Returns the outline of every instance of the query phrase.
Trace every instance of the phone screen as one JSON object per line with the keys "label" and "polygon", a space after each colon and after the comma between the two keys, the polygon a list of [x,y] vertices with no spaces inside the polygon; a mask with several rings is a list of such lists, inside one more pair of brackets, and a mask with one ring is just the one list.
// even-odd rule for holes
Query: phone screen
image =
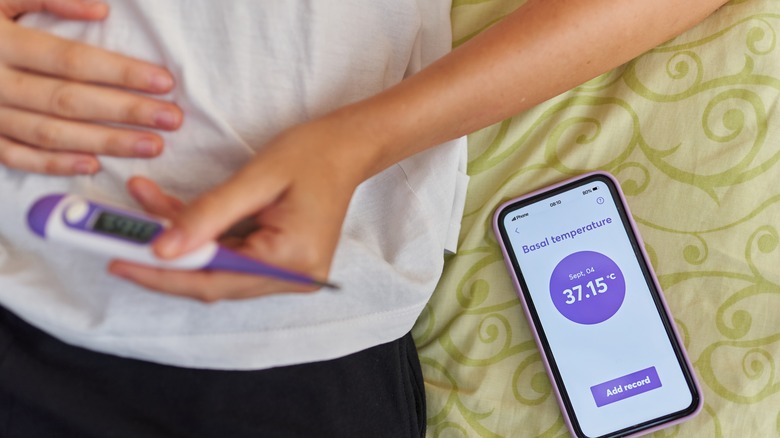
{"label": "phone screen", "polygon": [[623,434],[652,427],[690,415],[696,411],[700,403],[693,376],[672,328],[649,267],[646,263],[616,185],[611,178],[603,174],[592,174],[585,178],[527,198],[508,203],[497,213],[496,224],[507,256],[511,262],[528,310],[574,432],[579,436],[598,437]]}

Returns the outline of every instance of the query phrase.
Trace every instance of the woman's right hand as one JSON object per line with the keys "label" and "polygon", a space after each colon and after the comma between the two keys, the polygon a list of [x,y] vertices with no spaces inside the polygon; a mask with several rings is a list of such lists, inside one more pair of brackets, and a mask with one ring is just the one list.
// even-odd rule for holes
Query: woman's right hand
{"label": "woman's right hand", "polygon": [[99,155],[126,157],[154,157],[163,150],[163,138],[151,130],[175,130],[181,125],[183,114],[175,104],[150,96],[164,94],[172,90],[174,83],[172,75],[162,67],[18,25],[13,19],[24,13],[46,11],[67,19],[102,20],[109,14],[107,4],[86,0],[0,0],[0,165],[23,171],[56,175],[92,174],[100,169]]}

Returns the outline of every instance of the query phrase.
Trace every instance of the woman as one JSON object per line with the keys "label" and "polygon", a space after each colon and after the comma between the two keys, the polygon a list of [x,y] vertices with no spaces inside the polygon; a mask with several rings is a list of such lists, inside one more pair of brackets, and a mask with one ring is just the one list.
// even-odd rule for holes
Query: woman
{"label": "woman", "polygon": [[[0,160],[6,166],[0,188],[2,201],[26,206],[46,191],[68,191],[123,202],[125,180],[131,197],[149,211],[172,218],[174,226],[154,244],[160,258],[173,258],[250,221],[226,241],[251,257],[341,283],[342,291],[292,295],[286,292],[311,290],[271,279],[223,273],[168,271],[113,261],[106,275],[103,260],[29,239],[20,210],[0,212],[0,234],[14,261],[0,266],[0,301],[6,308],[7,363],[28,364],[0,374],[0,391],[16,412],[8,426],[12,431],[65,428],[76,435],[126,431],[128,435],[253,435],[414,436],[424,433],[424,402],[417,358],[408,332],[439,277],[444,249],[454,250],[465,185],[462,174],[465,150],[458,137],[521,111],[624,62],[695,24],[724,2],[712,0],[686,2],[529,1],[503,21],[449,55],[448,1],[320,3],[314,2],[154,2],[112,2],[111,16],[97,23],[62,20],[49,15],[25,15],[20,23],[158,64],[167,69],[54,39],[6,21],[0,84],[20,84],[2,92]],[[43,5],[65,17],[104,19],[106,7],[69,1],[39,2],[19,0],[4,8],[8,17]],[[170,94],[158,100],[114,88]],[[42,381],[55,382],[56,396],[35,387]],[[81,175],[51,178],[30,172]],[[137,126],[171,130],[150,134]],[[73,404],[72,396],[90,403]]]}

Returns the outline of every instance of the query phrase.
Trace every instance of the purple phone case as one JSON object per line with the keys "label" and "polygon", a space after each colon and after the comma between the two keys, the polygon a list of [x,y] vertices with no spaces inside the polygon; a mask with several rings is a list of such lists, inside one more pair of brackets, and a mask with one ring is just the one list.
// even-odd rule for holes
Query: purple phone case
{"label": "purple phone case", "polygon": [[703,404],[703,395],[692,365],[680,337],[666,302],[661,288],[645,250],[641,236],[631,214],[626,200],[619,183],[613,175],[604,171],[595,171],[575,177],[510,200],[503,203],[496,209],[493,218],[493,229],[501,249],[503,257],[517,294],[519,297],[527,320],[542,358],[549,379],[555,392],[557,400],[565,422],[572,436],[577,436],[570,417],[563,402],[560,391],[556,383],[547,357],[537,330],[535,326],[517,275],[511,262],[507,248],[501,236],[498,220],[502,211],[510,205],[522,200],[547,192],[568,184],[597,175],[603,176],[611,180],[620,196],[620,201],[627,215],[630,226],[638,242],[642,257],[649,268],[649,273],[658,292],[663,311],[667,314],[672,332],[681,350],[684,362],[689,370],[695,389],[698,394],[698,404],[693,412],[683,417],[625,436],[626,437],[635,437],[651,433],[691,419],[701,411]]}

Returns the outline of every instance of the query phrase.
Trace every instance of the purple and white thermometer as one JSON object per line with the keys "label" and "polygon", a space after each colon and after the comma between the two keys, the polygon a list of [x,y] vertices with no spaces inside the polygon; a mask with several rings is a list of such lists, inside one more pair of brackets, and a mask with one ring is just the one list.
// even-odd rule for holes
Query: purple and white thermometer
{"label": "purple and white thermometer", "polygon": [[192,252],[172,260],[161,260],[153,254],[151,243],[169,225],[168,221],[140,212],[96,202],[76,195],[64,194],[52,194],[38,199],[28,212],[28,224],[35,233],[47,240],[70,245],[112,257],[147,265],[172,269],[191,270],[221,270],[270,277],[287,281],[337,289],[335,285],[298,273],[266,264],[242,255],[221,246],[213,241]]}

